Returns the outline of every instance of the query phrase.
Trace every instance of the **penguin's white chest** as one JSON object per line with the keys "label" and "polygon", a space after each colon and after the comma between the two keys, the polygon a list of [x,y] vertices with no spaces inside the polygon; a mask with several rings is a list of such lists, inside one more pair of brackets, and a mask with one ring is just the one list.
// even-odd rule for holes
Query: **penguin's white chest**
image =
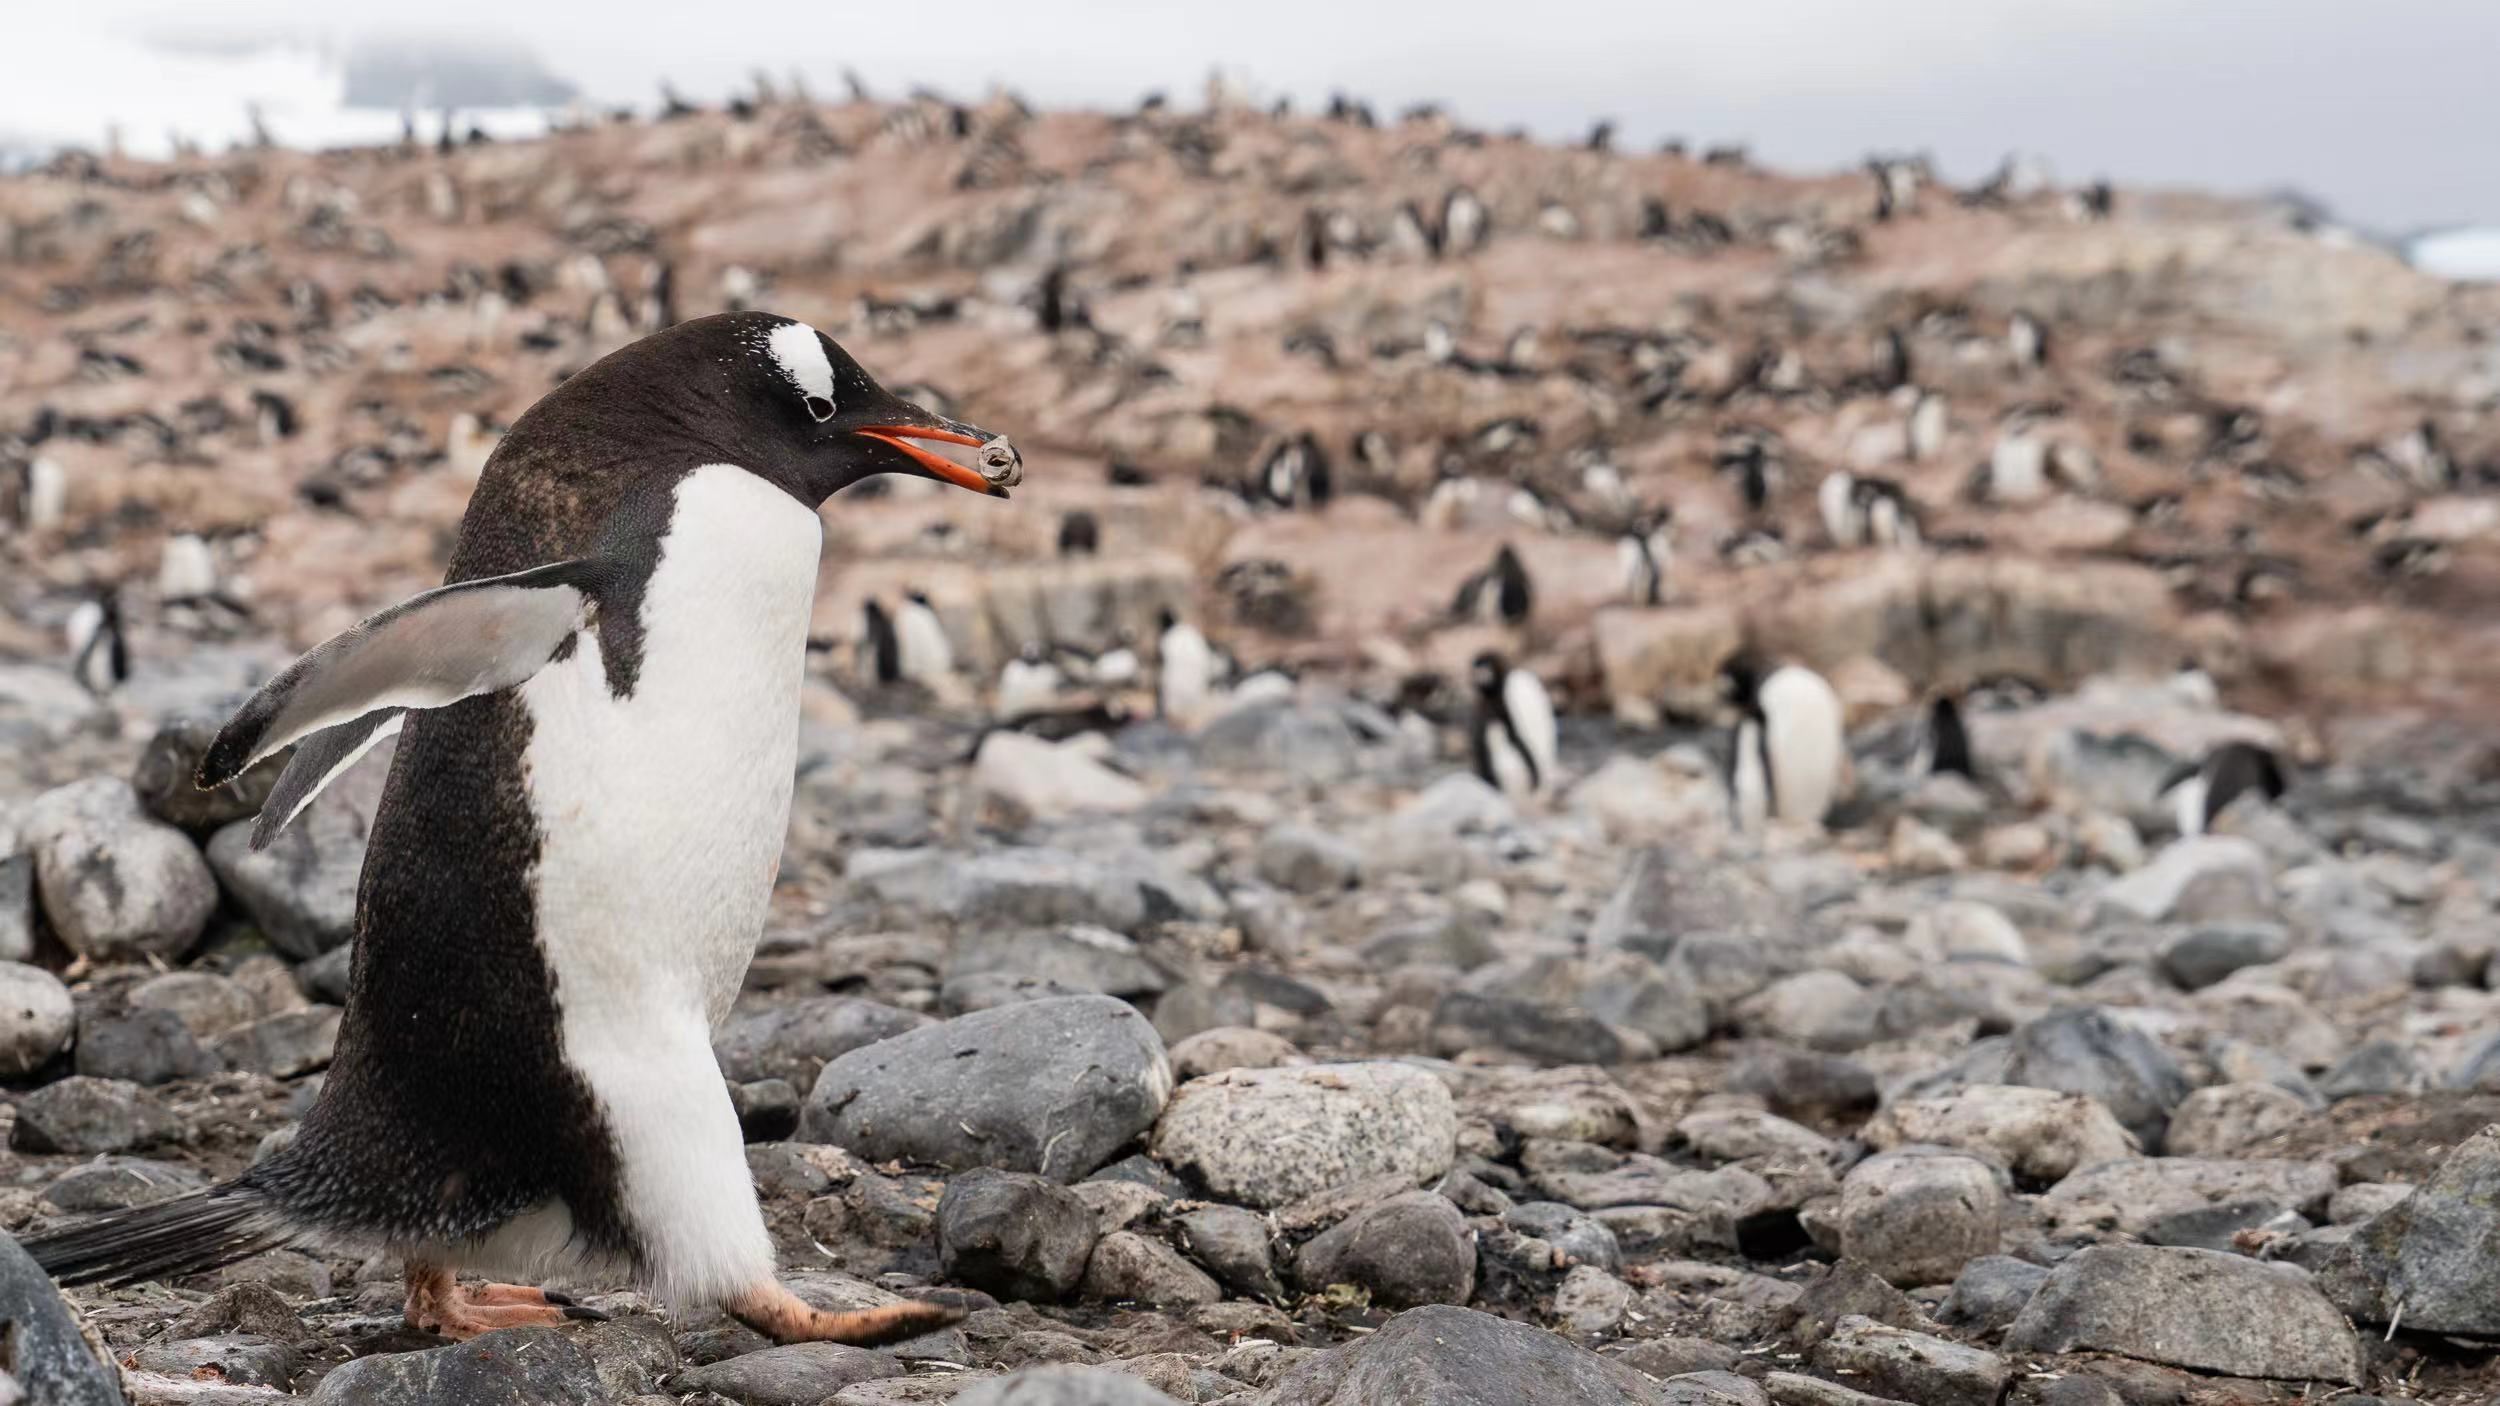
{"label": "penguin's white chest", "polygon": [[716,464],[684,478],[640,610],[642,644],[639,674],[625,697],[610,690],[597,634],[585,632],[574,655],[543,670],[521,692],[535,725],[527,753],[527,785],[543,838],[537,874],[537,921],[571,1042],[632,1031],[647,1039],[655,1021],[716,1022],[737,992],[765,916],[787,829],[806,636],[820,547],[818,517],[778,489],[741,469]]}

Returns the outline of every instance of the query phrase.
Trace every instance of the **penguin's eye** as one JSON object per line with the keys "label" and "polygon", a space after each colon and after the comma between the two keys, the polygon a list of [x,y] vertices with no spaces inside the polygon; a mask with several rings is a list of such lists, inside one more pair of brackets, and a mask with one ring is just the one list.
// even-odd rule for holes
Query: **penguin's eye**
{"label": "penguin's eye", "polygon": [[807,410],[816,422],[821,423],[831,418],[835,410],[834,402],[827,398],[808,394],[804,401]]}

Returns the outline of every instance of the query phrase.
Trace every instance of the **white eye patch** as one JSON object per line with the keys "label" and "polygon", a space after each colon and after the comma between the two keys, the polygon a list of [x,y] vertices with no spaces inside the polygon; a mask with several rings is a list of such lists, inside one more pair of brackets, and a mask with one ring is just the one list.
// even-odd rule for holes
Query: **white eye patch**
{"label": "white eye patch", "polygon": [[831,417],[835,409],[833,370],[823,350],[819,334],[811,327],[798,323],[785,323],[774,328],[766,337],[766,348],[783,373],[806,398],[810,413],[820,422]]}

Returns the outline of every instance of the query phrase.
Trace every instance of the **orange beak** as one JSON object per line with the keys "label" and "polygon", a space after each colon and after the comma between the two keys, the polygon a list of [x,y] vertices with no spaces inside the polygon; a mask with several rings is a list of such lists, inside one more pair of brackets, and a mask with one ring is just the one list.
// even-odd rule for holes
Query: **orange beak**
{"label": "orange beak", "polygon": [[[866,426],[853,432],[900,450],[939,480],[983,495],[1007,498],[1011,488],[1021,482],[1021,458],[1003,437],[987,439],[952,429],[913,425]],[[920,446],[912,441],[934,441],[979,448],[980,466],[970,468]]]}

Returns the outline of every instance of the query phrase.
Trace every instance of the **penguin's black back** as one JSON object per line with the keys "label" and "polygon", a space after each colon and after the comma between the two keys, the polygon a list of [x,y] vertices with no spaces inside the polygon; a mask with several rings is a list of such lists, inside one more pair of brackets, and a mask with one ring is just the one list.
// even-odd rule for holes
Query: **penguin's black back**
{"label": "penguin's black back", "polygon": [[1951,773],[1969,777],[1975,776],[1970,753],[1969,742],[1957,702],[1949,695],[1939,695],[1931,705],[1929,719],[1930,769],[1932,773]]}
{"label": "penguin's black back", "polygon": [[2281,798],[2288,788],[2278,759],[2271,750],[2253,743],[2235,741],[2221,745],[2208,758],[2202,771],[2206,781],[2205,818],[2208,825],[2239,796],[2255,793],[2270,801]]}

